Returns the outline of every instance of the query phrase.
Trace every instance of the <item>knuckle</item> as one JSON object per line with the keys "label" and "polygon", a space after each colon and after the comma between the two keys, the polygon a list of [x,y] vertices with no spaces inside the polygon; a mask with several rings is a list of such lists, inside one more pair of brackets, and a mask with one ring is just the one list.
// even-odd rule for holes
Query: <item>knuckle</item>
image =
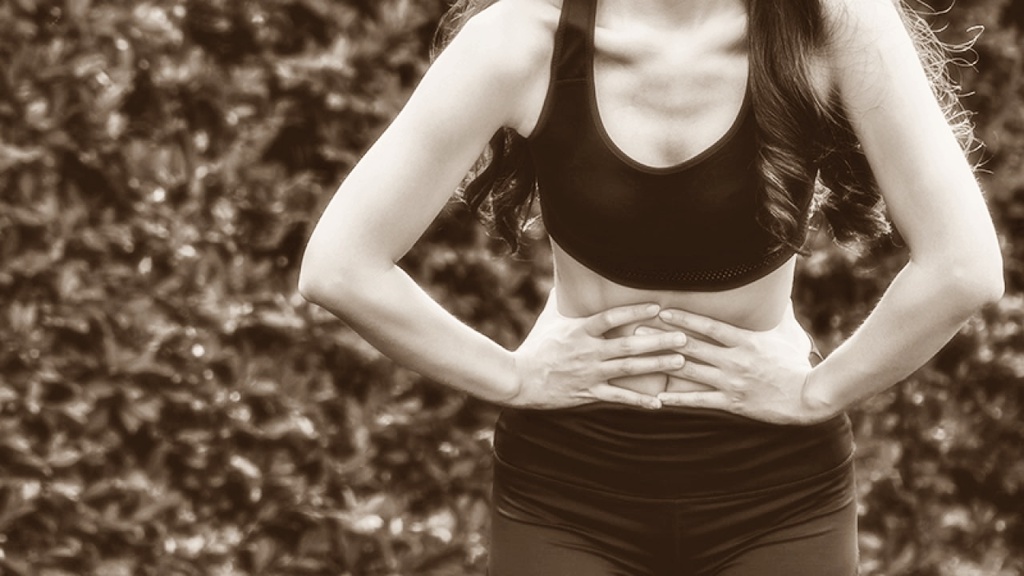
{"label": "knuckle", "polygon": [[677,333],[667,333],[662,336],[661,344],[667,347],[674,347],[679,348],[687,346],[689,342],[685,335]]}
{"label": "knuckle", "polygon": [[621,374],[632,374],[635,370],[635,360],[620,360],[617,364],[617,372]]}
{"label": "knuckle", "polygon": [[581,346],[577,345],[575,346],[568,347],[567,353],[568,357],[575,361],[583,363],[592,361],[599,355],[596,349],[588,346]]}
{"label": "knuckle", "polygon": [[615,326],[620,320],[621,313],[617,310],[610,310],[605,313],[599,317],[599,323],[603,326],[608,327]]}
{"label": "knuckle", "polygon": [[579,360],[581,355],[581,351],[574,348],[562,347],[559,352],[560,352],[559,357],[563,358],[567,363],[571,363],[575,362]]}
{"label": "knuckle", "polygon": [[572,344],[572,339],[570,335],[566,334],[561,334],[552,340],[551,347],[552,349],[561,353],[571,353],[575,348]]}
{"label": "knuckle", "polygon": [[685,367],[685,363],[681,357],[677,355],[663,356],[659,361],[659,367],[666,369],[676,369]]}
{"label": "knuckle", "polygon": [[574,325],[567,330],[564,339],[568,342],[582,338],[588,337],[589,335],[586,324],[581,322]]}
{"label": "knuckle", "polygon": [[685,377],[689,378],[693,378],[698,376],[698,367],[694,363],[690,362],[686,362],[680,369],[680,373]]}
{"label": "knuckle", "polygon": [[640,348],[635,340],[631,339],[624,339],[619,345],[619,351],[622,355],[627,356],[635,355],[640,352]]}
{"label": "knuckle", "polygon": [[626,372],[631,374],[635,374],[640,373],[645,371],[644,362],[638,359],[628,359],[623,362],[623,367]]}

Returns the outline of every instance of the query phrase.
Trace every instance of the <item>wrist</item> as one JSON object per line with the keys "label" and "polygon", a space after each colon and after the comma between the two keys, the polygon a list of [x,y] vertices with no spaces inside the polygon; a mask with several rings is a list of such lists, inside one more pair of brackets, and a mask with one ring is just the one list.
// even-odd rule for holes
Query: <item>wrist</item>
{"label": "wrist", "polygon": [[801,400],[803,404],[813,416],[814,420],[825,420],[841,412],[843,408],[834,396],[828,386],[825,385],[818,368],[814,368],[806,373],[801,393]]}
{"label": "wrist", "polygon": [[499,372],[501,376],[498,380],[496,389],[492,393],[486,400],[501,405],[511,405],[519,395],[522,388],[522,379],[519,373],[519,368],[516,353],[512,351],[506,351],[505,356],[505,361],[502,368]]}

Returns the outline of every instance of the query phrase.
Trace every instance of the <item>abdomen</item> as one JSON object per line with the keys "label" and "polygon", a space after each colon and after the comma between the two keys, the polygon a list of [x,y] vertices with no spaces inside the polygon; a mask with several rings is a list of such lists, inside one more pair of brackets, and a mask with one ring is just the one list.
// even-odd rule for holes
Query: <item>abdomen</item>
{"label": "abdomen", "polygon": [[[552,241],[558,313],[568,317],[586,317],[617,306],[654,302],[665,308],[681,309],[715,319],[749,330],[762,331],[774,329],[785,319],[790,302],[795,265],[795,258],[762,278],[738,288],[713,292],[696,292],[636,289],[609,281],[576,261]],[[616,379],[610,383],[648,394],[655,394],[670,388],[674,391],[705,388],[677,380],[670,383],[668,376],[661,373]],[[631,333],[641,324],[632,324],[609,332],[605,337],[615,337]],[[677,329],[655,320],[643,324],[662,330]]]}

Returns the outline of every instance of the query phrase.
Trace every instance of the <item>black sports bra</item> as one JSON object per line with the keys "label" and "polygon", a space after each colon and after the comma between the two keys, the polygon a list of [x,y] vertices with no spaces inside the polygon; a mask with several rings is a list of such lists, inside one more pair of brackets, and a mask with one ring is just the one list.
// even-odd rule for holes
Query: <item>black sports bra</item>
{"label": "black sports bra", "polygon": [[543,221],[551,237],[564,251],[591,270],[614,282],[634,288],[697,291],[717,291],[738,287],[765,276],[786,262],[795,251],[782,245],[756,221],[758,177],[754,164],[757,150],[755,124],[748,91],[739,116],[725,136],[699,155],[673,167],[657,168],[645,166],[626,156],[610,139],[601,122],[597,108],[593,72],[596,0],[564,0],[560,22],[556,34],[551,80],[539,123],[527,141],[536,169]]}

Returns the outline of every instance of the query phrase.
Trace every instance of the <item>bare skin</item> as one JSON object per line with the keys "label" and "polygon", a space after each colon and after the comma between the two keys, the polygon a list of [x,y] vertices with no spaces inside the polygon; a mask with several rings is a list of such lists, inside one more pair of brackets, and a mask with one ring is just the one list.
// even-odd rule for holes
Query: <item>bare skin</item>
{"label": "bare skin", "polygon": [[[661,17],[629,14],[631,3],[606,0],[598,3],[594,69],[599,119],[619,152],[644,165],[654,167],[675,166],[695,157],[727,133],[741,109],[748,76],[745,40],[746,17],[739,1],[702,7],[699,26],[694,26],[695,15],[681,12],[675,25]],[[717,292],[699,292],[639,290],[613,283],[579,263],[553,243],[558,312],[569,317],[587,316],[609,308],[635,302],[656,302],[664,308],[685,309],[751,330],[766,331],[780,326],[798,349],[810,350],[810,342],[788,310],[795,264],[793,260],[763,278],[736,289]],[[662,373],[615,379],[613,384],[646,393],[708,389],[704,386]],[[637,329],[636,324],[610,331],[609,336],[621,336]],[[658,320],[642,324],[658,329],[675,329]]]}
{"label": "bare skin", "polygon": [[[792,344],[799,354],[807,358],[811,348],[810,340],[793,315],[790,303],[790,295],[795,264],[792,260],[779,269],[754,283],[732,290],[710,293],[638,290],[609,282],[577,262],[553,245],[556,265],[556,293],[559,312],[566,317],[581,317],[630,302],[657,302],[662,308],[687,310],[723,321],[732,325],[758,331],[779,330]],[[612,384],[648,394],[711,389],[706,385],[670,376],[667,372],[612,379]],[[607,337],[619,337],[649,327],[655,330],[682,330],[656,318],[648,321],[632,323],[608,332]],[[688,332],[689,337],[700,339],[701,335]],[[689,362],[700,362],[692,357]]]}
{"label": "bare skin", "polygon": [[[833,37],[828,52],[815,61],[821,89],[839,94],[894,221],[910,249],[910,259],[861,327],[813,371],[807,360],[808,340],[795,321],[790,300],[794,262],[741,289],[711,293],[634,290],[609,282],[555,249],[555,295],[519,349],[508,351],[451,316],[396,265],[432,221],[494,133],[504,126],[528,136],[537,124],[548,89],[554,37],[561,6],[560,0],[500,0],[470,20],[432,66],[402,112],[347,177],[325,210],[310,239],[300,273],[299,292],[339,316],[387,356],[435,380],[486,399],[512,406],[551,409],[604,401],[649,408],[671,405],[723,410],[772,423],[818,422],[906,377],[935,354],[979,307],[1000,297],[1003,289],[1000,247],[978,185],[938,105],[900,16],[890,0],[821,0]],[[719,139],[736,118],[746,83],[745,18],[742,0],[599,0],[595,69],[600,118],[615,149],[647,166],[669,166],[693,157]]]}

